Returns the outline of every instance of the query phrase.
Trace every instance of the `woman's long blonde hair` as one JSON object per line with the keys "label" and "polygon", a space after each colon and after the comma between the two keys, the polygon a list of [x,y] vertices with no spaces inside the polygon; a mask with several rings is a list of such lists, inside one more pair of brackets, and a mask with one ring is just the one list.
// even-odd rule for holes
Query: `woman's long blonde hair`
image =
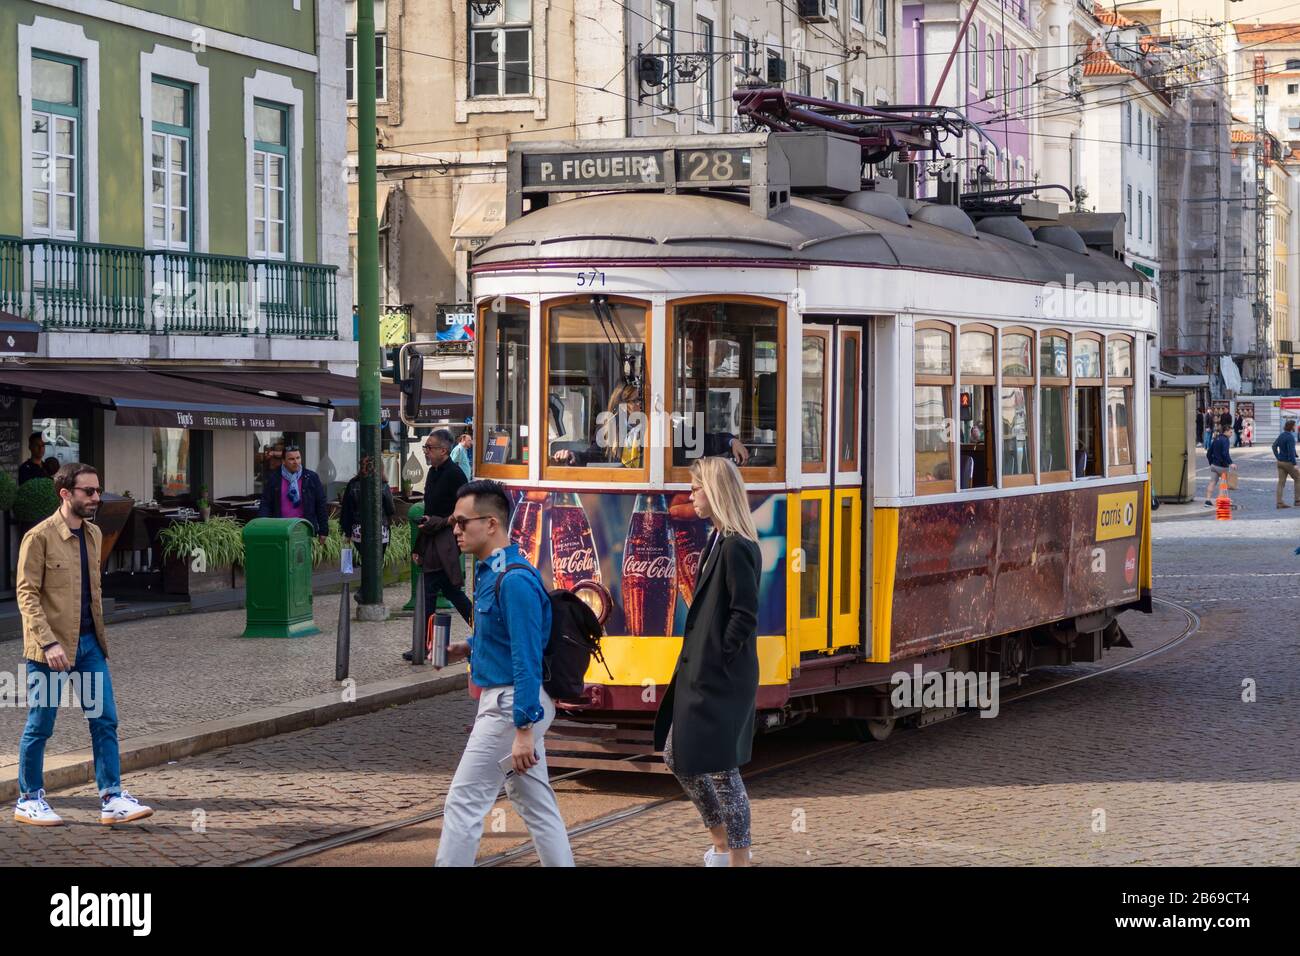
{"label": "woman's long blonde hair", "polygon": [[721,457],[698,458],[690,467],[690,473],[702,486],[712,511],[712,520],[724,535],[739,535],[757,543],[758,536],[748,504],[743,478],[735,464],[729,459]]}

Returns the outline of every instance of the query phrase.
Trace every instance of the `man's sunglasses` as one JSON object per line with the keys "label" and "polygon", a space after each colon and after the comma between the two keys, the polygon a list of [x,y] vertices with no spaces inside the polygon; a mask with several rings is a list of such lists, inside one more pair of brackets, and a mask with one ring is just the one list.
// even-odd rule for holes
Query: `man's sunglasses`
{"label": "man's sunglasses", "polygon": [[448,519],[451,526],[456,529],[463,530],[471,521],[484,520],[496,516],[482,516],[462,517],[458,516]]}
{"label": "man's sunglasses", "polygon": [[101,494],[103,489],[99,487],[84,487],[78,486],[71,490],[83,492],[88,498],[97,496]]}

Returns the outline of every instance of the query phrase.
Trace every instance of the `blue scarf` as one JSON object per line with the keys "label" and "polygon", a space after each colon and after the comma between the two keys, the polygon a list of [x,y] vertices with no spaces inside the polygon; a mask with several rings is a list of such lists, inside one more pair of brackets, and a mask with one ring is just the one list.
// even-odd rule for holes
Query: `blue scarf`
{"label": "blue scarf", "polygon": [[281,477],[289,482],[288,499],[295,507],[299,505],[301,500],[300,482],[305,472],[305,468],[300,468],[297,472],[291,473],[282,464],[281,469]]}

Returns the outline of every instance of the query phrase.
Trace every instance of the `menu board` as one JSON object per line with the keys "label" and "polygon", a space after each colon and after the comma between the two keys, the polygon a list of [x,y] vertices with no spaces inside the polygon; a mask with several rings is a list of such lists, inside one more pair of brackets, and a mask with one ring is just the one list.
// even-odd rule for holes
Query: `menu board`
{"label": "menu board", "polygon": [[15,479],[18,468],[25,456],[25,451],[21,425],[21,400],[18,396],[8,395],[0,395],[0,468],[10,473]]}

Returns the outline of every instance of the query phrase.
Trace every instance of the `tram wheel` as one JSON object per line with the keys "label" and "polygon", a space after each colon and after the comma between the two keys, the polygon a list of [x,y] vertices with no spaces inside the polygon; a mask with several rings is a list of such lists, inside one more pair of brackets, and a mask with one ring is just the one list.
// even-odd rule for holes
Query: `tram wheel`
{"label": "tram wheel", "polygon": [[895,718],[873,718],[869,719],[853,719],[845,721],[854,739],[865,742],[876,741],[884,741],[892,734],[896,722]]}

